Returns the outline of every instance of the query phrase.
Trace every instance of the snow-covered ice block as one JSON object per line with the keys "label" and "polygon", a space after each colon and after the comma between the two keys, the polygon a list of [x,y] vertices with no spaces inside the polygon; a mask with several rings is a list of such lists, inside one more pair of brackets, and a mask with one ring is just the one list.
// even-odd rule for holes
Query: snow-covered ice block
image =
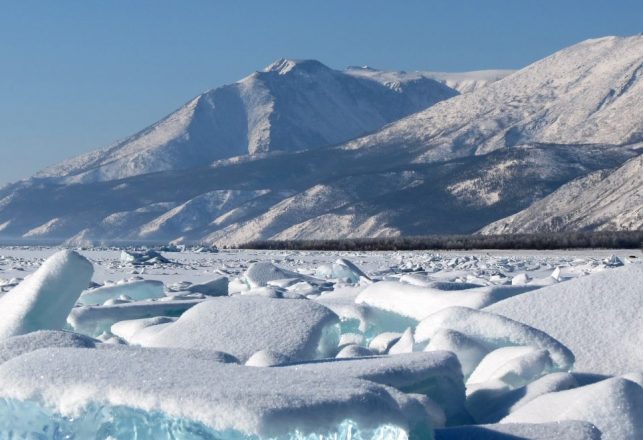
{"label": "snow-covered ice block", "polygon": [[437,288],[423,287],[392,281],[382,281],[370,285],[363,290],[355,300],[359,304],[364,304],[414,319],[418,321],[431,314],[451,306],[464,306],[478,309],[492,304],[496,302],[534,289],[534,286],[488,286],[472,288],[468,288],[461,290],[444,290]]}
{"label": "snow-covered ice block", "polygon": [[186,290],[193,293],[200,293],[209,296],[224,296],[228,295],[228,285],[229,281],[228,277],[224,276],[220,276],[213,279],[203,283],[191,284]]}
{"label": "snow-covered ice block", "polygon": [[617,375],[640,369],[643,364],[643,300],[642,288],[643,284],[643,265],[629,264],[623,267],[608,270],[543,288],[537,291],[527,293],[495,304],[485,310],[519,321],[543,331],[560,341],[572,351],[576,359],[574,369],[578,371]]}
{"label": "snow-covered ice block", "polygon": [[374,355],[372,351],[365,347],[359,345],[353,344],[349,344],[341,348],[341,349],[335,357],[338,359],[349,358],[353,358],[366,357]]}
{"label": "snow-covered ice block", "polygon": [[441,330],[446,329],[454,330],[482,343],[488,347],[499,348],[505,346],[532,346],[548,350],[550,356],[554,364],[554,368],[563,371],[568,371],[574,363],[574,356],[570,350],[558,341],[542,331],[497,314],[465,307],[449,307],[426,318],[417,326],[415,334],[416,342],[428,341]]}
{"label": "snow-covered ice block", "polygon": [[[166,417],[180,418],[187,422],[199,423],[219,433],[215,438],[239,438],[243,435],[291,438],[298,432],[300,436],[311,434],[347,433],[343,424],[352,423],[355,431],[363,431],[367,438],[407,438],[403,431],[412,431],[413,438],[432,439],[431,421],[423,404],[413,397],[386,386],[349,376],[306,371],[293,368],[257,368],[214,362],[181,350],[152,350],[130,347],[113,347],[108,349],[94,350],[67,348],[45,349],[23,355],[0,365],[0,398],[34,402],[64,415],[71,416],[78,422],[92,420],[94,427],[114,428],[114,419],[109,420],[109,425],[94,417],[93,407],[98,406],[109,412],[113,408],[161,413]],[[390,436],[374,435],[372,430],[387,429]],[[0,415],[0,420],[16,417],[16,413]],[[46,420],[39,420],[39,426],[46,426]]]}
{"label": "snow-covered ice block", "polygon": [[524,423],[500,424],[454,427],[435,430],[435,440],[460,440],[464,439],[487,440],[541,440],[550,439],[601,440],[601,431],[590,423],[582,421],[565,421],[556,423]]}
{"label": "snow-covered ice block", "polygon": [[548,351],[529,346],[512,346],[497,348],[485,356],[468,379],[467,383],[468,393],[470,388],[483,387],[486,381],[499,381],[513,389],[521,387],[529,383],[548,372],[552,365],[551,359]]}
{"label": "snow-covered ice block", "polygon": [[8,338],[0,342],[0,364],[10,359],[42,348],[57,347],[65,347],[94,348],[98,342],[95,340],[86,336],[70,332],[51,330],[42,330]]}
{"label": "snow-covered ice block", "polygon": [[170,323],[175,321],[179,318],[164,316],[119,321],[113,324],[110,329],[111,333],[129,343],[131,343],[136,334],[146,328],[157,325]]}
{"label": "snow-covered ice block", "polygon": [[409,327],[401,336],[397,342],[392,346],[388,349],[387,353],[392,355],[395,354],[410,353],[414,351],[415,341],[414,342],[413,330]]}
{"label": "snow-covered ice block", "polygon": [[473,392],[468,395],[466,405],[469,412],[477,423],[495,423],[537,397],[548,393],[566,390],[577,387],[578,383],[575,377],[570,373],[559,372],[548,374],[520,388],[510,389],[504,384],[500,382],[497,388],[487,387]]}
{"label": "snow-covered ice block", "polygon": [[370,279],[365,273],[349,260],[341,258],[332,263],[319,266],[315,272],[315,276],[324,279],[337,279],[344,280],[350,283],[354,284],[359,282],[361,278],[368,281]]}
{"label": "snow-covered ice block", "polygon": [[269,350],[279,353],[293,360],[318,358],[335,354],[339,337],[339,321],[336,315],[325,307],[309,300],[274,299],[255,296],[235,296],[208,299],[184,313],[177,321],[146,340],[137,340],[141,345],[160,347],[177,347],[220,350],[236,355],[243,363],[254,353],[260,350]]}
{"label": "snow-covered ice block", "polygon": [[0,321],[0,339],[40,330],[60,330],[64,327],[67,316],[77,300],[81,292],[89,285],[93,272],[92,264],[84,257],[73,251],[64,250],[56,253],[47,259],[38,270],[28,277],[17,286],[0,298],[0,310],[2,314]]}
{"label": "snow-covered ice block", "polygon": [[87,306],[77,307],[72,310],[67,318],[67,322],[76,332],[95,337],[104,332],[109,332],[113,324],[120,321],[163,316],[177,317],[192,307],[204,301],[201,299],[190,299],[192,300],[144,301],[111,305],[95,306]]}
{"label": "snow-covered ice block", "polygon": [[502,419],[501,423],[536,423],[557,422],[567,420],[583,420],[594,424],[601,432],[604,439],[636,439],[643,438],[643,388],[635,382],[619,377],[615,377],[578,388],[541,395]]}
{"label": "snow-covered ice block", "polygon": [[465,408],[465,390],[459,363],[454,355],[448,352],[419,352],[389,356],[380,356],[313,361],[277,367],[281,369],[311,372],[318,376],[354,377],[364,379],[393,387],[407,393],[425,394],[439,405],[447,414],[450,424],[469,421],[469,416]]}
{"label": "snow-covered ice block", "polygon": [[397,342],[398,342],[402,335],[401,333],[391,332],[384,332],[374,337],[370,342],[368,348],[372,351],[376,353],[383,354],[387,353],[390,348]]}
{"label": "snow-covered ice block", "polygon": [[432,336],[428,344],[423,351],[437,351],[442,350],[454,352],[460,362],[465,379],[469,377],[474,370],[490,349],[482,343],[459,332],[448,329],[438,329]]}
{"label": "snow-covered ice block", "polygon": [[270,281],[294,278],[310,282],[312,284],[323,284],[323,281],[279,267],[269,262],[255,262],[250,265],[244,274],[243,278],[250,288],[265,287]]}
{"label": "snow-covered ice block", "polygon": [[100,305],[111,299],[116,299],[122,296],[128,297],[132,300],[136,301],[155,298],[159,298],[165,296],[163,282],[155,280],[138,280],[129,282],[119,283],[84,291],[79,298],[77,303],[81,305]]}
{"label": "snow-covered ice block", "polygon": [[153,250],[149,250],[142,252],[137,252],[122,250],[121,252],[120,259],[121,263],[127,264],[140,265],[148,265],[158,263],[170,263],[170,260],[164,257],[158,252]]}
{"label": "snow-covered ice block", "polygon": [[364,335],[359,333],[352,333],[342,333],[338,344],[338,348],[342,348],[348,345],[355,345],[364,346],[366,341]]}

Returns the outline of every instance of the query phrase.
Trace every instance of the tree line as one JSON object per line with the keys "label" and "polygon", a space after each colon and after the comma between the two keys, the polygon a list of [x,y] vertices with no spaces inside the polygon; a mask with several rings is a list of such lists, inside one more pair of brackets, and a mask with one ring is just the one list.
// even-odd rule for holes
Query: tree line
{"label": "tree line", "polygon": [[290,250],[364,251],[405,250],[461,250],[484,249],[531,249],[535,250],[597,248],[643,249],[643,231],[598,231],[596,232],[571,232],[549,233],[493,235],[440,235],[385,237],[381,238],[357,238],[322,240],[263,240],[251,241],[237,247],[241,249]]}

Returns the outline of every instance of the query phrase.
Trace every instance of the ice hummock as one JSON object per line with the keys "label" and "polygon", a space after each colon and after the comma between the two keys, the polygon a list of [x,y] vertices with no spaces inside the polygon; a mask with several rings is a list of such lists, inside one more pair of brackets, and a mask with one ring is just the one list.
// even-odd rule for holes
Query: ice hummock
{"label": "ice hummock", "polygon": [[56,253],[47,259],[39,269],[6,294],[0,297],[0,308],[2,315],[0,322],[0,339],[23,334],[39,330],[60,330],[64,327],[67,316],[83,290],[89,285],[93,271],[93,266],[87,259],[73,251],[64,250]]}
{"label": "ice hummock", "polygon": [[550,286],[505,300],[490,306],[486,310],[527,324],[543,331],[565,344],[575,355],[575,370],[614,375],[618,375],[643,368],[643,294],[643,264],[629,264],[624,266]]}
{"label": "ice hummock", "polygon": [[224,351],[236,356],[244,363],[256,352],[262,350],[274,351],[291,359],[312,359],[334,355],[339,339],[338,318],[331,310],[311,300],[278,299],[255,296],[236,296],[234,297],[217,297],[206,300],[187,311],[175,322],[168,325],[159,332],[145,339],[137,338],[139,345],[154,347],[174,347],[208,349]]}
{"label": "ice hummock", "polygon": [[99,305],[111,299],[122,297],[126,297],[135,301],[163,297],[165,288],[163,282],[155,280],[134,280],[136,281],[125,282],[108,285],[89,290],[84,291],[78,300],[78,304],[85,305]]}
{"label": "ice hummock", "polygon": [[190,420],[221,432],[237,431],[245,435],[257,435],[263,437],[281,436],[287,438],[293,433],[308,434],[316,432],[336,432],[347,419],[363,430],[393,429],[396,438],[406,438],[406,432],[412,432],[416,438],[432,438],[431,420],[420,400],[389,387],[366,380],[329,374],[321,374],[289,368],[259,368],[215,362],[175,350],[121,349],[93,349],[57,348],[39,350],[13,359],[0,366],[0,398],[35,402],[57,413],[83,420],[92,406],[130,408],[142,411],[150,417],[159,412],[170,418]]}

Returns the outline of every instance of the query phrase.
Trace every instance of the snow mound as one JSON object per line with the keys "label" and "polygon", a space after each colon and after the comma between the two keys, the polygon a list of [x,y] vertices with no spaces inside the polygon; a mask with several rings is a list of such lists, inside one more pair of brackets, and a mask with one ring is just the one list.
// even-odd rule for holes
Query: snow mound
{"label": "snow mound", "polygon": [[347,419],[366,431],[385,427],[395,428],[396,438],[407,438],[402,431],[411,431],[418,438],[432,438],[432,428],[425,407],[416,399],[391,388],[365,380],[328,374],[322,375],[290,368],[256,368],[214,362],[190,355],[181,350],[162,350],[130,349],[87,350],[83,349],[44,349],[18,357],[0,365],[0,398],[35,402],[63,415],[79,417],[93,405],[131,408],[148,412],[161,412],[166,416],[201,423],[217,431],[233,430],[243,434],[265,437],[285,436],[297,431],[301,434],[335,432]]}
{"label": "snow mound", "polygon": [[339,338],[338,319],[336,315],[324,306],[308,300],[275,299],[256,296],[234,296],[209,299],[187,311],[174,323],[170,324],[161,331],[147,339],[137,341],[143,346],[160,347],[176,347],[218,350],[233,354],[244,362],[254,353],[260,350],[268,350],[276,352],[293,359],[311,359],[328,355],[336,349]]}
{"label": "snow mound", "polygon": [[462,290],[453,290],[451,284],[445,291],[439,288],[423,287],[392,281],[382,281],[370,285],[354,300],[359,304],[364,304],[414,319],[419,321],[431,314],[451,306],[464,306],[472,308],[481,308],[512,296],[537,288],[532,286],[488,286],[472,288],[466,288]]}
{"label": "snow mound", "polygon": [[46,330],[42,330],[22,335],[11,337],[0,342],[0,364],[20,355],[43,348],[60,347],[94,348],[98,341],[83,335],[64,331]]}
{"label": "snow mound", "polygon": [[565,371],[570,370],[574,362],[574,356],[570,350],[561,343],[544,332],[508,318],[488,312],[462,307],[450,307],[429,316],[419,323],[416,329],[415,338],[417,342],[428,341],[441,330],[445,329],[454,330],[489,347],[498,348],[508,346],[533,346],[547,350],[554,364],[554,368]]}
{"label": "snow mound", "polygon": [[574,389],[546,394],[536,398],[502,420],[501,423],[533,423],[556,422],[567,420],[582,420],[592,423],[601,431],[603,439],[634,439],[643,437],[643,388],[636,383],[619,377],[615,377]]}
{"label": "snow mound", "polygon": [[348,377],[360,378],[392,387],[407,393],[422,394],[427,396],[444,410],[450,423],[455,423],[467,421],[469,416],[464,407],[465,391],[459,364],[456,357],[452,353],[444,352],[424,353],[420,352],[388,356],[378,356],[329,360],[322,360],[277,367],[281,369],[311,372],[317,376]]}
{"label": "snow mound", "polygon": [[75,252],[65,250],[58,252],[46,260],[40,268],[17,286],[0,298],[0,309],[3,315],[0,321],[0,339],[40,330],[59,330],[64,327],[67,316],[83,290],[89,285],[93,272],[93,266],[88,260]]}
{"label": "snow mound", "polygon": [[574,369],[579,371],[613,375],[618,375],[640,369],[643,364],[643,319],[643,296],[640,291],[643,284],[643,264],[629,264],[624,267],[607,270],[587,276],[550,286],[497,303],[485,310],[519,321],[543,331],[560,341],[573,352],[576,359]]}
{"label": "snow mound", "polygon": [[154,280],[137,280],[129,282],[115,284],[84,291],[78,300],[78,304],[83,305],[94,305],[101,304],[111,299],[116,299],[122,296],[127,297],[134,301],[161,297],[165,296],[163,282]]}

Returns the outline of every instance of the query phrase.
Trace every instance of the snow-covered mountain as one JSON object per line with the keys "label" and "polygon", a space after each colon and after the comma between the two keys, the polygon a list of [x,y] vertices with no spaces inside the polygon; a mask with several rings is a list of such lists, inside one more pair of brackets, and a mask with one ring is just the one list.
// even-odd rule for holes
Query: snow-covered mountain
{"label": "snow-covered mountain", "polygon": [[643,230],[643,155],[639,155],[614,170],[601,170],[567,183],[550,195],[536,202],[523,211],[488,225],[481,232],[487,234],[550,232],[581,230]]}
{"label": "snow-covered mountain", "polygon": [[443,72],[421,71],[412,72],[398,71],[383,71],[372,68],[368,66],[350,66],[345,72],[356,77],[370,78],[385,83],[393,84],[410,80],[417,80],[421,78],[429,78],[440,82],[461,93],[468,93],[484,87],[509,75],[516,70],[501,69],[464,72]]}
{"label": "snow-covered mountain", "polygon": [[[643,36],[589,39],[467,94],[464,92],[383,127],[380,130],[337,146],[310,144],[304,148],[292,141],[287,149],[270,142],[281,137],[293,140],[297,137],[289,132],[281,134],[273,125],[265,148],[249,150],[251,154],[185,169],[177,165],[183,143],[170,143],[168,146],[150,148],[150,155],[167,165],[166,170],[148,158],[146,149],[120,150],[108,159],[92,164],[78,160],[0,191],[0,236],[69,240],[76,243],[105,240],[154,241],[209,241],[221,244],[241,243],[252,239],[331,238],[398,234],[471,233],[520,211],[555,192],[565,184],[599,170],[615,169],[639,155],[643,146]],[[411,92],[419,84],[416,74],[349,68],[345,73],[328,70],[330,76],[366,84],[405,102],[417,100],[421,92]],[[627,203],[634,203],[633,212],[640,208],[640,199],[625,193],[640,190],[640,180],[632,179],[634,187],[623,185],[628,177],[607,179],[601,185],[611,198],[628,201],[611,204],[610,211],[615,218],[625,212]],[[291,114],[303,127],[312,127],[315,117],[310,115],[326,105],[295,105],[296,110],[281,108],[279,114]],[[281,62],[254,76],[267,76],[277,81],[309,63]],[[117,164],[125,170],[123,178],[110,179],[112,172],[117,172]],[[322,88],[314,92],[319,99],[331,99]],[[602,227],[600,224],[577,223],[582,228]],[[156,172],[143,173],[142,168],[153,165]],[[133,156],[119,156],[123,151],[137,151]],[[337,83],[332,81],[319,82],[319,87]]]}
{"label": "snow-covered mountain", "polygon": [[38,177],[66,178],[68,182],[85,182],[109,180],[153,172],[183,169],[206,165],[217,160],[244,155],[253,155],[275,151],[292,151],[338,144],[373,131],[386,124],[426,108],[439,101],[455,96],[458,92],[428,77],[400,77],[394,84],[375,78],[359,77],[329,68],[318,61],[280,59],[259,72],[254,73],[236,83],[217,88],[198,96],[162,120],[134,135],[109,147],[74,158],[39,172]]}
{"label": "snow-covered mountain", "polygon": [[640,104],[643,93],[643,35],[628,37],[610,37],[588,40],[560,51],[479,90],[459,96],[398,121],[373,134],[348,143],[345,148],[359,149],[397,147],[401,144],[417,153],[417,161],[425,162],[472,155],[485,154],[498,149],[531,143],[552,144],[596,144],[627,145],[643,141],[643,108]]}

